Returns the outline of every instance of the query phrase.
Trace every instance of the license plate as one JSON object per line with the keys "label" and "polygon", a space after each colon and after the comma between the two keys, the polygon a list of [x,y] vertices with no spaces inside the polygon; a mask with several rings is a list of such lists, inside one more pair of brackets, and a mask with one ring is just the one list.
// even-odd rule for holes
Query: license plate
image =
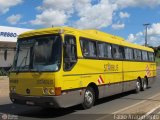
{"label": "license plate", "polygon": [[35,103],[31,101],[26,101],[26,104],[30,105],[34,105]]}

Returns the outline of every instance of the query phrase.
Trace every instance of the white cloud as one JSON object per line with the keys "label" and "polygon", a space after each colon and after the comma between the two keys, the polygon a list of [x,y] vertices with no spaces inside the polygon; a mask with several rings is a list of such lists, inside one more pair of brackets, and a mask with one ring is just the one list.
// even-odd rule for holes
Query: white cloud
{"label": "white cloud", "polygon": [[43,0],[42,6],[38,6],[37,9],[42,11],[41,14],[36,15],[36,19],[34,20],[29,21],[34,25],[39,25],[48,26],[46,27],[51,26],[57,26],[64,25],[67,21],[73,11],[73,6],[74,0]]}
{"label": "white cloud", "polygon": [[43,7],[44,9],[48,8],[52,8],[54,10],[61,10],[59,11],[64,10],[69,11],[72,7],[73,9],[73,1],[75,0],[44,0],[43,3]]}
{"label": "white cloud", "polygon": [[43,25],[49,27],[53,26],[51,25],[56,26],[64,25],[65,24],[67,20],[67,16],[66,15],[63,11],[59,11],[45,10],[45,11],[41,13],[43,14],[37,15],[36,14],[36,19],[31,21],[30,22],[35,25]]}
{"label": "white cloud", "polygon": [[129,42],[133,42],[133,44],[136,39],[136,36],[133,34],[129,34],[128,39]]}
{"label": "white cloud", "polygon": [[148,44],[150,44],[154,46],[159,46],[160,44],[160,39],[159,41],[160,37],[155,36],[151,36],[149,41]]}
{"label": "white cloud", "polygon": [[130,17],[130,14],[126,12],[120,12],[119,15],[121,19],[128,18]]}
{"label": "white cloud", "polygon": [[[107,27],[112,24],[113,20],[113,15],[117,12],[118,12],[124,8],[131,7],[144,7],[144,6],[148,7],[152,7],[160,5],[160,0],[151,0],[153,1],[147,0],[96,0],[99,2],[94,2],[95,4],[94,3],[93,5],[93,0],[43,0],[42,5],[37,7],[37,10],[39,10],[40,14],[37,14],[35,19],[30,21],[33,25],[50,26],[52,25],[57,26],[66,25],[70,23],[69,20],[71,19],[72,24],[69,25],[72,26],[80,28],[93,28],[100,29],[106,27]],[[122,19],[131,17],[130,16],[130,14],[126,12],[121,12],[120,11],[119,16]],[[116,29],[121,29],[125,27],[125,24],[113,24],[112,27]],[[115,22],[119,21],[120,20],[116,20]]]}
{"label": "white cloud", "polygon": [[151,35],[160,35],[160,23],[156,23],[152,24],[150,28],[148,30],[148,34]]}
{"label": "white cloud", "polygon": [[153,1],[149,0],[113,0],[112,3],[116,4],[119,8],[134,7],[146,7],[144,6],[150,7],[154,7],[160,5],[160,0],[151,0]]}
{"label": "white cloud", "polygon": [[14,14],[10,16],[7,18],[7,21],[12,25],[18,24],[16,23],[19,22],[22,17],[20,14],[15,14],[17,15]]}
{"label": "white cloud", "polygon": [[15,6],[21,3],[23,1],[21,0],[13,0],[15,1],[11,0],[0,0],[0,14],[2,14],[8,12],[10,8],[11,7]]}
{"label": "white cloud", "polygon": [[77,3],[76,7],[77,9],[78,14],[80,18],[76,23],[76,26],[79,28],[100,28],[109,26],[112,22],[112,16],[114,15],[112,15],[115,10],[116,10],[116,6],[113,5],[108,2],[108,0],[102,0],[98,3],[100,4],[92,5],[91,4],[90,0],[85,0],[87,1],[82,0],[78,0]]}
{"label": "white cloud", "polygon": [[139,40],[143,41],[141,40],[143,36],[143,32],[139,32],[135,34],[130,34],[128,37],[128,41],[130,42],[137,43],[141,41]]}
{"label": "white cloud", "polygon": [[[148,38],[147,36],[148,40],[148,44],[153,46],[157,46],[160,45],[160,23],[155,23],[153,24],[152,24],[148,30]],[[144,45],[145,41],[145,39],[144,32],[139,32],[135,34],[130,34],[128,37],[128,41],[139,44]]]}
{"label": "white cloud", "polygon": [[91,0],[43,0],[43,5],[36,8],[41,11],[41,14],[36,15],[36,16],[35,20],[32,20],[31,23],[35,25],[40,25],[47,26],[56,25],[54,26],[61,25],[65,25],[68,21],[69,18],[73,17],[76,13],[79,19],[71,25],[80,28],[100,28],[109,26],[112,22],[112,15],[115,10],[116,10],[116,6],[112,4],[109,3],[108,0],[102,0],[97,4],[93,5],[91,4]]}
{"label": "white cloud", "polygon": [[160,37],[156,36],[150,36],[148,43],[149,44],[155,46],[159,46],[160,44]]}
{"label": "white cloud", "polygon": [[122,29],[126,26],[125,25],[124,23],[115,23],[117,24],[112,24],[112,28],[116,30]]}

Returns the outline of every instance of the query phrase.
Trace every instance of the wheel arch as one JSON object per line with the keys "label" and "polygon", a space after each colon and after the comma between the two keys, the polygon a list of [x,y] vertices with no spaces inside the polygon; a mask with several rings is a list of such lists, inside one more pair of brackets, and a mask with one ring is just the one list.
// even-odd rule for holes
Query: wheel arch
{"label": "wheel arch", "polygon": [[140,76],[136,79],[140,81],[140,82],[142,86],[142,78]]}
{"label": "wheel arch", "polygon": [[93,88],[93,89],[95,93],[95,98],[98,99],[99,97],[99,90],[97,85],[93,82],[92,82],[90,83],[89,83],[87,87],[89,87]]}

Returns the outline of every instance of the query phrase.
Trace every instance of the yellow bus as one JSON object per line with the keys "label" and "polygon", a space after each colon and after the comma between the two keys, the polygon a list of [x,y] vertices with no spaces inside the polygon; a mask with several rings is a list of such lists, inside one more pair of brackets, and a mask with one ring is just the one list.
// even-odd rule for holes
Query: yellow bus
{"label": "yellow bus", "polygon": [[15,57],[13,67],[10,73],[10,98],[13,103],[32,105],[46,107],[53,107],[57,108],[62,107],[62,108],[80,104],[82,104],[85,109],[92,107],[97,99],[128,91],[133,90],[138,91],[145,90],[155,82],[156,70],[156,66],[153,49],[147,47],[134,44],[127,42],[123,38],[109,34],[96,30],[81,30],[68,27],[54,27],[52,28],[40,29],[24,33],[19,36],[18,39]]}

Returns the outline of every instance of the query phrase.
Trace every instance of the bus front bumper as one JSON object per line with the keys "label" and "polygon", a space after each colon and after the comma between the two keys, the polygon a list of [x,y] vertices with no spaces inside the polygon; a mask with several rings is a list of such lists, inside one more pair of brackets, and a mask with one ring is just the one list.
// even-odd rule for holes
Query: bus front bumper
{"label": "bus front bumper", "polygon": [[71,93],[59,96],[27,96],[21,95],[14,93],[10,93],[10,98],[13,103],[26,105],[37,106],[48,107],[59,108],[63,108],[68,107],[79,104],[83,102],[83,95],[85,94],[79,94],[79,92],[78,91],[75,91],[71,92]]}

